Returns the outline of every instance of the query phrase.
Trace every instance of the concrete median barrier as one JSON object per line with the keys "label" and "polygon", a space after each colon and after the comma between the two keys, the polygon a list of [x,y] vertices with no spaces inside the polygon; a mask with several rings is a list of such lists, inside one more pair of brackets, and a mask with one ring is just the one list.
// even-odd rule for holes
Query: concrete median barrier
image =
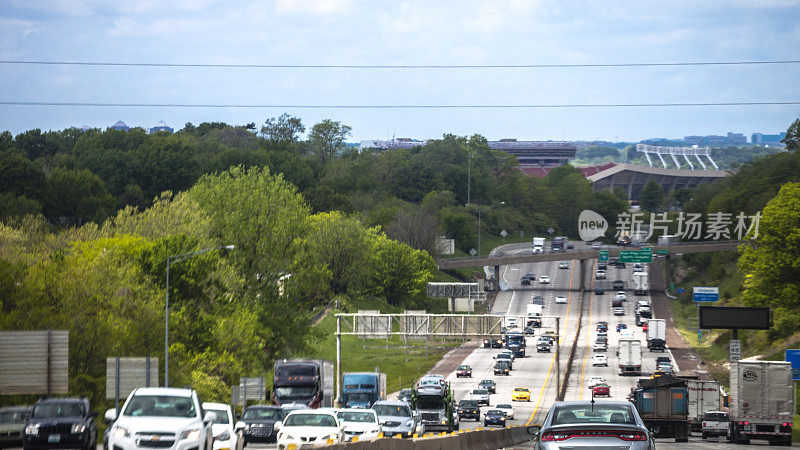
{"label": "concrete median barrier", "polygon": [[458,450],[462,449],[479,450],[493,450],[512,446],[530,440],[525,426],[515,426],[507,428],[490,430],[486,429],[467,431],[442,435],[435,435],[410,439],[380,438],[355,442],[342,443],[325,447],[333,449],[354,450],[370,449],[383,450]]}

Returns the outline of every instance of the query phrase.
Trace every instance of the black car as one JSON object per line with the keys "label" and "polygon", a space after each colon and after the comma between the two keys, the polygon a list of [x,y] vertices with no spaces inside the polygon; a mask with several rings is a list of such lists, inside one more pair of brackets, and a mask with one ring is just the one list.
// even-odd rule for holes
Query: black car
{"label": "black car", "polygon": [[607,264],[603,263],[599,263],[597,267],[598,270],[607,270]]}
{"label": "black car", "polygon": [[245,425],[242,431],[243,446],[250,442],[257,442],[261,443],[272,442],[276,442],[278,433],[274,428],[275,423],[283,420],[287,412],[281,408],[276,406],[252,406],[246,408],[240,419]]}
{"label": "black car", "polygon": [[497,375],[510,375],[510,367],[508,363],[504,362],[497,362],[494,366],[494,374]]}
{"label": "black car", "polygon": [[604,294],[604,289],[600,287],[596,287],[598,288],[595,288],[594,292],[596,295],[600,295]]}
{"label": "black car", "polygon": [[487,389],[489,393],[493,394],[496,393],[496,383],[492,380],[486,379],[480,381],[479,386],[481,388]]}
{"label": "black car", "polygon": [[624,289],[624,282],[621,280],[617,280],[613,281],[613,289],[616,290],[620,290]]}
{"label": "black car", "polygon": [[31,407],[27,406],[9,406],[0,408],[0,448],[14,447],[18,447],[22,445],[23,437],[23,432],[30,415]]}
{"label": "black car", "polygon": [[606,344],[608,343],[608,339],[607,336],[597,336],[595,343],[602,343]]}
{"label": "black car", "polygon": [[484,348],[502,348],[503,346],[503,342],[501,338],[491,338],[489,339],[485,339],[483,344]]}
{"label": "black car", "polygon": [[548,352],[548,354],[551,350],[551,344],[545,341],[540,341],[536,346],[537,353],[542,352]]}
{"label": "black car", "polygon": [[[535,327],[533,325],[525,327],[524,332],[524,334],[529,335],[534,335],[536,327]],[[540,322],[539,325],[541,325]]]}
{"label": "black car", "polygon": [[459,420],[470,419],[477,421],[480,421],[480,407],[477,401],[473,400],[461,400],[458,405],[458,416]]}
{"label": "black car", "polygon": [[96,420],[97,414],[92,412],[87,398],[50,398],[37,401],[32,410],[30,418],[27,422],[23,436],[23,449],[28,450],[62,448],[94,450],[97,442],[97,429]]}
{"label": "black car", "polygon": [[497,425],[505,427],[506,423],[506,415],[504,411],[498,410],[489,410],[486,414],[484,420],[484,426]]}
{"label": "black car", "polygon": [[655,359],[657,367],[660,364],[664,363],[671,364],[671,362],[670,357],[666,356],[660,356]]}
{"label": "black car", "polygon": [[542,296],[540,295],[536,295],[538,296],[534,296],[531,301],[531,304],[538,305],[543,305],[544,300]]}

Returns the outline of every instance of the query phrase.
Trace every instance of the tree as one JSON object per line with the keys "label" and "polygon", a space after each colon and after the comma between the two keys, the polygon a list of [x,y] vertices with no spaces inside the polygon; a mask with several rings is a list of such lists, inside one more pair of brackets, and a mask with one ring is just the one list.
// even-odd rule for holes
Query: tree
{"label": "tree", "polygon": [[348,293],[353,294],[363,290],[365,279],[365,273],[371,269],[366,262],[370,259],[370,245],[365,227],[355,218],[345,216],[338,212],[316,214],[310,218],[310,228],[307,240],[311,254],[319,263],[330,271],[329,283],[331,292],[335,295]]}
{"label": "tree", "polygon": [[265,123],[261,128],[261,133],[268,141],[276,143],[290,143],[297,142],[300,134],[304,133],[305,129],[300,118],[293,117],[285,113],[276,118],[271,118],[265,121]]}
{"label": "tree", "polygon": [[18,196],[24,196],[30,199],[37,200],[41,200],[43,195],[46,190],[46,181],[44,171],[36,164],[25,157],[11,152],[4,152],[0,154],[0,193],[9,193]]}
{"label": "tree", "polygon": [[796,152],[800,149],[800,119],[797,119],[792,123],[788,129],[785,137],[782,141],[786,146],[788,150]]}
{"label": "tree", "polygon": [[649,180],[642,189],[639,195],[639,202],[642,209],[652,212],[657,209],[660,205],[663,199],[664,194],[663,189],[658,183],[653,180]]}
{"label": "tree", "polygon": [[438,233],[438,221],[436,216],[433,212],[424,210],[420,208],[414,211],[401,210],[394,221],[387,227],[387,234],[394,239],[415,249],[427,251],[430,254],[436,254],[436,237]]}
{"label": "tree", "polygon": [[333,121],[329,119],[326,119],[321,122],[313,126],[309,135],[308,141],[315,155],[324,163],[334,158],[343,147],[346,137],[350,135],[351,127],[343,124],[337,121]]}
{"label": "tree", "polygon": [[114,202],[113,198],[106,189],[102,180],[96,175],[87,169],[79,170],[70,170],[58,168],[52,172],[48,181],[47,214],[54,221],[64,218],[69,224],[80,225],[87,221],[99,221],[105,219],[110,212]]}

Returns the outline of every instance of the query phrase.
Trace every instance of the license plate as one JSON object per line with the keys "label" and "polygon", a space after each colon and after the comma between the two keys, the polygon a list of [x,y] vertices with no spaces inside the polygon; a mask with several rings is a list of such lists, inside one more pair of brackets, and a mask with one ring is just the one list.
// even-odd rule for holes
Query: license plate
{"label": "license plate", "polygon": [[52,434],[48,436],[48,442],[51,443],[56,443],[60,442],[61,438],[61,435],[59,434]]}

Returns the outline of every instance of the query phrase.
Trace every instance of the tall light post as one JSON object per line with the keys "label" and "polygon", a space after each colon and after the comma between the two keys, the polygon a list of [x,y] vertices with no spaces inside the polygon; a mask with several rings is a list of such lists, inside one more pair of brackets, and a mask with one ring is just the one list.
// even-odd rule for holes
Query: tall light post
{"label": "tall light post", "polygon": [[169,345],[168,341],[169,333],[169,289],[170,265],[206,253],[210,251],[226,249],[231,250],[236,247],[233,245],[226,245],[228,246],[223,246],[208,248],[192,252],[185,253],[168,257],[166,269],[166,291],[165,314],[165,353],[164,357],[165,365],[165,387],[169,387],[169,360],[168,351]]}
{"label": "tall light post", "polygon": [[468,155],[468,185],[467,200],[467,204],[465,205],[469,206],[470,205],[471,185],[471,152],[469,152]]}
{"label": "tall light post", "polygon": [[500,203],[478,211],[479,215],[479,225],[478,229],[479,233],[478,240],[478,254],[480,257],[481,253],[481,225],[482,213],[487,212],[497,206],[504,205],[505,205],[505,201],[500,202]]}

